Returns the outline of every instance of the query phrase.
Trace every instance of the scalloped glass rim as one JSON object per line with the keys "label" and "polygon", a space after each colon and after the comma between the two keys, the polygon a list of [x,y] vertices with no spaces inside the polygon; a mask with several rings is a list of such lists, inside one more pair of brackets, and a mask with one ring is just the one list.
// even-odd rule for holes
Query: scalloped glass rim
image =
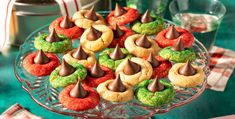
{"label": "scalloped glass rim", "polygon": [[[173,102],[175,99],[169,104],[164,105],[159,107],[151,107],[145,106],[141,104],[136,100],[126,103],[111,103],[102,99],[101,100],[102,103],[94,109],[83,111],[78,112],[70,110],[66,110],[65,108],[61,107],[60,108],[61,104],[57,102],[52,105],[53,100],[59,100],[56,96],[58,92],[57,90],[52,88],[45,84],[46,87],[40,87],[41,83],[44,81],[43,77],[38,77],[30,76],[27,72],[22,69],[22,61],[27,54],[31,52],[28,51],[30,50],[34,51],[35,49],[33,46],[33,39],[39,32],[43,31],[47,31],[49,24],[47,24],[38,29],[28,36],[24,44],[20,47],[20,51],[15,61],[14,72],[23,89],[28,92],[31,98],[38,104],[48,110],[61,114],[73,116],[84,117],[84,118],[91,117],[112,117],[116,116],[118,118],[122,117],[133,118],[133,117],[144,118],[151,116],[157,113],[165,113],[175,108],[189,103],[195,99],[202,94],[205,89],[207,84],[206,77],[202,85],[194,88],[187,88],[185,89],[176,87],[176,91],[179,95],[176,102]],[[196,39],[195,40],[194,45],[194,49],[197,48],[197,52],[204,58],[202,67],[204,70],[207,77],[209,73],[209,66],[208,68],[209,60],[208,62],[209,57],[208,53],[205,47]],[[29,77],[33,78],[34,83],[27,80]],[[174,24],[170,21],[164,20],[167,22],[165,23]],[[43,89],[46,93],[40,94]],[[50,96],[46,97],[47,94],[49,90]],[[116,110],[123,110],[126,112],[117,111],[113,111]],[[142,110],[147,110],[150,112],[145,112]],[[49,99],[46,99],[42,102],[42,99],[47,98]],[[201,64],[196,61],[196,64]],[[44,97],[42,98],[41,100],[40,96]],[[39,94],[36,92],[40,92]],[[49,104],[47,101],[49,100]],[[107,113],[104,115],[102,114]]]}

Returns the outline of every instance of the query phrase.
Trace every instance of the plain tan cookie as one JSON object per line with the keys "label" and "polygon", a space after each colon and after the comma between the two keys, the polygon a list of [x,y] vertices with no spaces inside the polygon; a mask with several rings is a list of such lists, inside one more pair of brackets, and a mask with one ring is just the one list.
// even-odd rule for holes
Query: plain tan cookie
{"label": "plain tan cookie", "polygon": [[90,28],[86,29],[82,35],[80,41],[81,44],[83,48],[91,51],[96,52],[100,51],[106,48],[112,41],[113,37],[113,33],[111,29],[107,26],[103,25],[93,25],[93,27],[101,32],[102,32],[102,33],[101,37],[96,40],[92,41],[91,41],[87,39],[87,35],[90,30]]}
{"label": "plain tan cookie", "polygon": [[151,47],[149,48],[144,48],[136,45],[135,42],[136,40],[142,36],[143,35],[137,34],[133,34],[135,35],[132,35],[128,37],[126,38],[128,39],[126,39],[124,44],[126,49],[132,54],[133,54],[138,57],[142,57],[141,58],[149,56],[151,52],[155,55],[157,55],[160,49],[156,42],[152,39],[151,40],[148,36],[148,39],[151,43]]}
{"label": "plain tan cookie", "polygon": [[126,75],[123,71],[124,67],[126,64],[127,63],[127,59],[120,64],[118,66],[116,70],[116,75],[119,74],[120,74],[120,76],[121,80],[131,86],[134,86],[139,83],[143,81],[143,80],[150,79],[152,75],[153,71],[151,64],[147,61],[143,59],[135,57],[131,58],[130,60],[136,63],[141,66],[141,71],[133,75]]}
{"label": "plain tan cookie", "polygon": [[88,55],[87,59],[85,60],[79,60],[73,57],[72,54],[73,53],[78,49],[73,49],[73,50],[68,52],[68,53],[63,56],[63,58],[64,58],[66,62],[70,63],[75,62],[79,63],[86,67],[90,65],[94,65],[96,61],[96,57],[94,52],[86,50],[87,49],[83,49]]}
{"label": "plain tan cookie", "polygon": [[95,14],[98,16],[98,20],[94,21],[86,18],[84,16],[85,13],[89,11],[90,10],[80,10],[74,14],[72,18],[72,19],[78,27],[84,28],[85,29],[89,28],[93,25],[103,24],[104,25],[106,24],[105,19],[102,17],[103,16],[97,13]]}
{"label": "plain tan cookie", "polygon": [[133,99],[133,91],[131,87],[127,85],[126,86],[124,82],[124,84],[126,87],[127,88],[126,91],[122,92],[115,92],[111,91],[107,88],[108,86],[113,80],[108,80],[98,85],[97,90],[97,91],[102,98],[109,101],[114,102],[126,102]]}
{"label": "plain tan cookie", "polygon": [[203,70],[199,67],[194,65],[192,66],[196,69],[197,73],[195,75],[191,76],[185,76],[178,73],[178,70],[186,63],[178,63],[174,65],[173,66],[169,71],[168,77],[172,84],[177,86],[184,87],[192,87],[196,86],[201,85],[204,80],[205,75],[204,74]]}

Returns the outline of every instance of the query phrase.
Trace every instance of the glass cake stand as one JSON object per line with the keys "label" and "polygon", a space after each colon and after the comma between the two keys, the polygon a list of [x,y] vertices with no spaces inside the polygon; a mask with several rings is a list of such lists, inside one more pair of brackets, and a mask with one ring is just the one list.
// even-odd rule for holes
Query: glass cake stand
{"label": "glass cake stand", "polygon": [[[195,99],[202,94],[205,89],[207,84],[206,79],[210,71],[208,66],[209,62],[208,53],[206,49],[196,38],[192,48],[196,51],[197,57],[196,61],[193,63],[203,68],[206,75],[204,82],[199,86],[191,88],[184,88],[174,87],[176,91],[176,95],[171,103],[163,105],[159,107],[151,107],[145,106],[135,99],[125,103],[114,103],[101,99],[100,104],[93,109],[88,110],[84,111],[74,111],[67,109],[59,102],[58,97],[59,94],[62,89],[56,89],[51,86],[49,80],[49,76],[40,77],[36,77],[31,75],[23,68],[22,63],[25,57],[30,53],[31,53],[37,50],[34,48],[34,44],[33,42],[35,37],[39,34],[43,32],[48,32],[48,26],[50,25],[45,25],[32,33],[20,48],[19,53],[15,61],[14,72],[23,89],[28,92],[31,98],[38,104],[46,109],[60,114],[72,116],[76,117],[89,118],[146,118],[154,115],[158,113],[165,113],[169,111],[174,108],[179,107],[186,104],[191,102]],[[73,43],[73,47],[75,48],[79,45],[79,40],[75,40]],[[173,23],[166,20],[166,26]],[[63,54],[56,54],[61,59]]]}

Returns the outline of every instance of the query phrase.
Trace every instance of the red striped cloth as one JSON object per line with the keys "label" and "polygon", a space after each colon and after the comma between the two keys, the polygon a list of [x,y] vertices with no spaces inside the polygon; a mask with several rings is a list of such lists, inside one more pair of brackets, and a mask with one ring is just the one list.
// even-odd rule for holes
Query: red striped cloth
{"label": "red striped cloth", "polygon": [[41,117],[39,117],[33,114],[26,110],[20,105],[17,103],[15,104],[10,107],[4,112],[0,115],[0,119],[44,119]]}
{"label": "red striped cloth", "polygon": [[210,66],[211,72],[207,79],[209,87],[211,90],[220,91],[224,91],[227,83],[229,79],[232,74],[235,67],[235,51],[230,50],[222,48],[215,46],[213,46],[211,50],[209,52],[211,57],[210,62]]}
{"label": "red striped cloth", "polygon": [[[16,0],[2,0],[0,6],[2,9],[1,8],[0,23],[0,34],[1,32],[0,39],[0,52],[3,52],[9,48],[8,46],[9,42],[9,32],[10,20],[12,13],[12,9],[14,4]],[[59,4],[62,15],[66,15],[72,17],[73,14],[80,9],[84,9],[89,8],[98,2],[100,0],[57,0],[55,1]]]}

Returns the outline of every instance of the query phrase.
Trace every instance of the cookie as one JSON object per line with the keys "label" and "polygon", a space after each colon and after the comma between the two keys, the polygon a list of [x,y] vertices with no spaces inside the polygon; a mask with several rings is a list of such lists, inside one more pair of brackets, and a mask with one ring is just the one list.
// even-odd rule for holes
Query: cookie
{"label": "cookie", "polygon": [[[174,85],[187,88],[189,87],[193,87],[201,85],[203,83],[205,76],[205,75],[202,69],[199,67],[195,65],[192,65],[187,61],[186,63],[178,63],[174,65],[173,66],[170,70],[168,75],[169,79],[173,85]],[[189,75],[185,75],[180,73],[184,71],[180,71],[182,70],[180,69],[185,70],[184,72],[194,71],[194,73]],[[186,69],[185,66],[187,66],[188,67],[189,63],[190,65],[189,71],[187,67]],[[193,71],[192,69],[193,67]]]}
{"label": "cookie", "polygon": [[[125,84],[117,84],[118,83],[123,83],[120,80],[119,76],[117,76],[116,79],[112,80],[108,80],[104,82],[99,85],[98,84],[97,91],[102,98],[109,101],[114,102],[126,102],[132,100],[134,96],[132,88],[124,83]],[[115,84],[115,82],[116,83],[116,87]]]}
{"label": "cookie", "polygon": [[[55,55],[51,53],[45,53],[45,55],[41,49],[39,52],[35,52],[28,55],[27,55],[23,61],[23,66],[27,72],[29,72],[31,75],[36,76],[45,76],[50,74],[60,63],[60,62],[56,55]],[[37,57],[39,58],[36,58]]]}
{"label": "cookie", "polygon": [[[59,97],[59,101],[62,105],[68,109],[76,111],[81,111],[95,108],[99,103],[100,99],[99,95],[95,90],[90,87],[83,85],[82,84],[82,88],[81,87],[81,84],[79,84],[80,86],[80,88],[78,88],[78,84],[73,84],[68,86],[60,92]],[[86,94],[84,97],[78,97],[79,94],[76,94],[76,92],[77,91],[74,91],[75,93],[70,93],[74,90],[78,89],[76,90],[80,89],[78,92],[80,92],[80,94],[80,95],[85,93],[84,92],[85,90]],[[82,92],[81,94],[81,89],[82,89],[83,91],[83,93]],[[74,95],[71,95],[72,94]]]}
{"label": "cookie", "polygon": [[[87,74],[87,72],[86,68],[82,65],[78,63],[75,63],[71,65],[67,64],[65,60],[63,58],[62,63],[63,64],[59,66],[51,73],[49,78],[51,86],[55,88],[57,88],[62,87],[62,88],[75,83],[79,80],[79,81],[84,80]],[[66,73],[68,74],[63,76],[62,74],[66,74]],[[70,70],[73,69],[73,71]],[[63,67],[63,71],[62,69]],[[64,64],[66,65],[63,65]],[[69,71],[66,71],[67,70]]]}
{"label": "cookie", "polygon": [[94,52],[84,49],[80,46],[76,49],[74,49],[65,54],[63,57],[66,61],[67,62],[70,64],[74,64],[79,63],[86,67],[88,67],[90,65],[94,65],[96,61],[96,57]]}
{"label": "cookie", "polygon": [[168,73],[171,67],[172,67],[171,63],[167,60],[164,60],[162,57],[158,56],[154,56],[152,52],[149,56],[144,58],[146,60],[151,64],[153,68],[153,72],[152,77],[153,78],[157,76],[159,78],[166,78],[168,75]]}
{"label": "cookie", "polygon": [[110,48],[106,49],[99,54],[99,62],[100,64],[109,68],[113,70],[117,70],[116,69],[120,63],[124,61],[126,59],[130,59],[128,58],[134,57],[124,48],[120,48],[120,49],[124,56],[123,58],[115,60],[111,58],[110,59],[110,55],[115,49],[113,48]]}
{"label": "cookie", "polygon": [[[96,64],[92,66],[88,66],[87,70],[89,71],[88,76],[87,74],[85,81],[84,79],[84,84],[88,86],[96,88],[98,85],[108,80],[113,79],[114,79],[114,71],[113,73],[112,69],[102,66],[99,66],[98,61]],[[101,70],[103,71],[100,71]]]}
{"label": "cookie", "polygon": [[134,22],[131,24],[131,29],[136,32],[140,34],[144,34],[151,35],[156,34],[163,30],[164,28],[164,23],[163,19],[157,16],[155,17],[150,16],[149,11],[148,13],[148,9],[142,16],[140,20],[138,19]]}
{"label": "cookie", "polygon": [[100,24],[104,25],[107,23],[105,23],[105,19],[100,14],[95,12],[94,9],[94,7],[93,7],[89,10],[80,10],[73,15],[72,19],[78,27],[85,29],[89,28],[93,25],[99,25],[97,24],[102,25]]}
{"label": "cookie", "polygon": [[49,31],[52,31],[54,28],[55,30],[58,34],[62,34],[70,39],[74,40],[75,39],[79,38],[82,34],[84,30],[81,28],[75,25],[73,21],[72,21],[66,16],[64,17],[60,17],[56,19],[51,23],[49,27]]}
{"label": "cookie", "polygon": [[112,26],[115,26],[116,24],[122,26],[120,25],[124,25],[130,23],[134,21],[139,17],[139,13],[137,9],[135,9],[127,7],[122,7],[118,4],[116,2],[116,5],[115,10],[110,12],[106,19],[108,23]]}
{"label": "cookie", "polygon": [[173,62],[186,62],[187,60],[192,61],[194,61],[196,58],[196,54],[192,48],[185,48],[184,44],[181,39],[179,39],[174,46],[170,47],[172,46],[167,47],[163,49],[159,52],[159,55],[165,59]]}
{"label": "cookie", "polygon": [[[150,106],[157,107],[167,103],[171,102],[175,95],[175,92],[172,85],[170,83],[163,80],[161,80],[158,82],[162,84],[160,85],[163,85],[163,89],[158,91],[152,91],[148,89],[150,84],[154,81],[152,80],[145,80],[143,81],[137,85],[137,87],[135,91],[135,93],[137,100],[138,100],[145,105]],[[155,87],[150,87],[153,88]],[[157,88],[156,86],[155,88]]]}
{"label": "cookie", "polygon": [[155,39],[160,47],[163,48],[167,47],[168,46],[172,46],[179,40],[177,39],[182,39],[183,44],[184,42],[185,47],[189,48],[190,47],[193,45],[194,40],[194,36],[188,31],[187,30],[180,27],[178,27],[170,26],[170,27],[164,30],[163,30],[157,34],[156,39]]}
{"label": "cookie", "polygon": [[108,27],[104,25],[93,25],[93,26],[85,30],[81,37],[80,42],[83,48],[94,52],[97,52],[102,50],[109,46],[110,42],[111,43],[113,39],[113,34],[112,30]]}
{"label": "cookie", "polygon": [[[150,79],[152,75],[153,71],[151,64],[147,61],[143,59],[135,57],[133,57],[128,60],[129,59],[127,59],[121,63],[119,65],[117,68],[115,73],[118,74],[120,74],[121,80],[125,83],[131,86],[134,86],[142,81],[146,79]],[[135,71],[131,71],[131,68],[132,70],[136,70]],[[135,65],[137,66],[132,66]],[[128,71],[129,69],[130,71]],[[130,66],[132,67],[129,67]],[[138,69],[140,70],[137,70]],[[132,73],[129,73],[130,72]]]}
{"label": "cookie", "polygon": [[[149,56],[150,53],[154,53],[155,56],[159,51],[160,49],[155,41],[151,39],[145,35],[135,34],[136,35],[132,35],[127,38],[124,44],[126,49],[132,54],[138,57],[144,57]],[[140,43],[138,44],[135,42],[140,41]],[[143,46],[146,45],[148,46]]]}
{"label": "cookie", "polygon": [[42,34],[36,37],[34,41],[34,45],[36,49],[40,50],[41,48],[44,52],[59,53],[64,53],[72,49],[72,41],[68,38],[66,36],[59,34],[58,36],[56,33],[54,29],[50,34]]}
{"label": "cookie", "polygon": [[111,43],[111,44],[107,47],[112,48],[116,47],[117,43],[122,49],[124,47],[124,43],[127,37],[133,35],[133,31],[128,28],[124,26],[119,26],[117,24],[115,28],[112,28],[114,36],[114,37]]}

